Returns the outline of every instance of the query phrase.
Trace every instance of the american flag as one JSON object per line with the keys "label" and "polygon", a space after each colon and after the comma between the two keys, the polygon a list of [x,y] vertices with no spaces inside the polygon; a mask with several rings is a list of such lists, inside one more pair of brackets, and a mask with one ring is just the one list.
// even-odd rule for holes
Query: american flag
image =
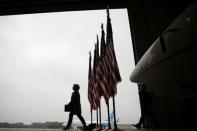
{"label": "american flag", "polygon": [[108,88],[109,84],[107,78],[106,69],[105,65],[106,65],[104,60],[105,54],[105,34],[103,29],[103,25],[102,23],[101,30],[102,28],[101,35],[101,49],[100,49],[101,51],[98,65],[96,69],[97,82],[99,87],[100,92],[100,96],[103,96],[106,102],[107,104],[107,102],[110,97]]}
{"label": "american flag", "polygon": [[93,108],[94,110],[98,108],[100,104],[100,94],[98,84],[98,82],[96,78],[96,69],[98,65],[99,58],[98,49],[98,41],[97,44],[95,46],[94,55],[94,59],[93,64],[94,62],[92,77],[92,81],[93,85],[92,83],[93,88],[92,93],[93,91]]}
{"label": "american flag", "polygon": [[92,88],[93,90],[92,85],[92,68],[91,63],[92,59],[91,61],[92,57],[91,59],[91,52],[89,52],[89,66],[88,79],[88,99],[90,103],[91,109],[92,111],[93,107],[93,95]]}
{"label": "american flag", "polygon": [[114,96],[117,92],[117,88],[116,87],[117,83],[121,81],[121,78],[118,65],[117,63],[114,47],[113,38],[113,34],[112,29],[111,20],[109,16],[109,9],[107,9],[107,28],[106,45],[106,52],[105,57],[106,57],[105,59],[107,63],[106,68],[108,68],[108,74],[107,72],[109,79],[110,86],[112,93],[111,95],[110,93],[110,96]]}
{"label": "american flag", "polygon": [[90,100],[88,101],[92,102],[93,108],[93,109],[97,109],[100,105],[100,100],[101,96],[103,96],[107,104],[110,97],[112,97],[117,94],[117,89],[116,87],[117,83],[121,81],[121,78],[117,62],[114,48],[113,39],[112,29],[111,20],[109,16],[109,10],[107,10],[107,29],[106,44],[105,41],[105,34],[103,29],[103,25],[102,24],[101,41],[100,57],[99,54],[99,46],[98,35],[97,38],[97,44],[95,45],[94,54],[94,58],[93,63],[94,63],[93,67],[93,71],[91,71],[91,79],[89,79],[90,84],[92,88],[91,87],[90,98],[92,93],[92,101]]}

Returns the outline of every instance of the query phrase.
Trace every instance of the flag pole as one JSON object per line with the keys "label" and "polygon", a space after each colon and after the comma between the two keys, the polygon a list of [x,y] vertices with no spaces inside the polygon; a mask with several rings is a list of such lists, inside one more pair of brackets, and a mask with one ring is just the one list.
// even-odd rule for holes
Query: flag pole
{"label": "flag pole", "polygon": [[112,98],[113,98],[113,109],[114,113],[113,111],[114,115],[114,128],[117,128],[116,117],[115,102],[115,99],[114,94]]}
{"label": "flag pole", "polygon": [[91,125],[93,121],[92,108],[92,104],[91,106]]}
{"label": "flag pole", "polygon": [[98,107],[96,110],[97,122],[96,126],[98,129]]}
{"label": "flag pole", "polygon": [[110,117],[109,104],[109,100],[107,100],[107,105],[108,117],[108,130],[111,129]]}
{"label": "flag pole", "polygon": [[114,113],[113,111],[114,117],[114,128],[113,128],[109,131],[123,131],[117,127],[116,116],[115,103],[115,98],[114,94],[112,98],[113,100],[113,107]]}
{"label": "flag pole", "polygon": [[99,116],[100,120],[99,118],[100,122],[99,120],[100,126],[100,130],[102,130],[101,117],[101,103],[99,99],[99,107],[100,105],[99,110]]}

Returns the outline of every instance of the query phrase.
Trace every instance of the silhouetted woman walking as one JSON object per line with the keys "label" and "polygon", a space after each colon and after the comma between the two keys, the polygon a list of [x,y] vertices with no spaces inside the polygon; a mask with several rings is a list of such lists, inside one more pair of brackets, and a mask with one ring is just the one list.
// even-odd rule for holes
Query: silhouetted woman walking
{"label": "silhouetted woman walking", "polygon": [[74,84],[73,87],[74,92],[72,93],[71,100],[69,104],[70,104],[71,108],[69,116],[69,119],[67,125],[63,130],[65,130],[69,129],[72,123],[73,117],[73,115],[77,115],[78,119],[79,118],[83,125],[84,129],[86,129],[86,123],[84,119],[81,114],[81,109],[80,96],[79,92],[80,86],[78,84]]}

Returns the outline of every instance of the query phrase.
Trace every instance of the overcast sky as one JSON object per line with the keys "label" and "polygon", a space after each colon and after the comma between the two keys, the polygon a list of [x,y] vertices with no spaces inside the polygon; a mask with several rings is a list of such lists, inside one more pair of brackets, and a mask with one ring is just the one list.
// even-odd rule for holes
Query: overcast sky
{"label": "overcast sky", "polygon": [[[82,114],[86,120],[90,120],[90,107],[87,96],[89,51],[93,51],[97,33],[101,37],[101,23],[104,22],[104,29],[106,30],[106,10],[97,10],[95,11],[82,11],[68,12],[50,13],[34,14],[7,16],[0,16],[0,80],[0,122],[23,122],[28,124],[35,122],[55,121],[66,122],[68,119],[68,113],[64,113],[64,104],[69,102],[71,96],[73,83],[78,83],[81,87],[80,91],[82,108]],[[134,64],[133,50],[130,32],[128,17],[126,9],[119,9],[115,10],[110,10],[110,15],[112,23],[115,50],[120,72],[123,81],[117,85],[118,91],[116,98],[116,111],[117,115],[120,119],[120,123],[137,123],[140,116],[140,110],[137,85],[129,81],[129,77],[135,65]],[[102,118],[104,121],[107,117],[107,108],[102,97]],[[112,111],[112,101],[110,98],[110,111]],[[94,120],[97,114],[94,112]]]}

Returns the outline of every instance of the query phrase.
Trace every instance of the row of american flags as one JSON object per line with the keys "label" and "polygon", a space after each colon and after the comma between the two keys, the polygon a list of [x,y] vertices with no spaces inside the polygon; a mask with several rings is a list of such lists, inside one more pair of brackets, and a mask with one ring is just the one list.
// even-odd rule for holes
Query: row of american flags
{"label": "row of american flags", "polygon": [[102,96],[105,100],[106,104],[108,104],[108,99],[109,101],[110,97],[114,97],[117,93],[117,83],[122,81],[121,80],[121,76],[120,74],[115,52],[114,47],[113,36],[111,20],[109,14],[109,9],[107,9],[107,19],[106,30],[107,34],[106,35],[106,40],[105,38],[105,34],[103,24],[101,26],[101,37],[100,42],[97,34],[97,38],[97,42],[96,42],[93,54],[95,54],[93,58],[90,51],[89,54],[89,62],[88,83],[88,99],[90,103],[91,109],[92,110],[97,110],[100,106],[100,100]]}

